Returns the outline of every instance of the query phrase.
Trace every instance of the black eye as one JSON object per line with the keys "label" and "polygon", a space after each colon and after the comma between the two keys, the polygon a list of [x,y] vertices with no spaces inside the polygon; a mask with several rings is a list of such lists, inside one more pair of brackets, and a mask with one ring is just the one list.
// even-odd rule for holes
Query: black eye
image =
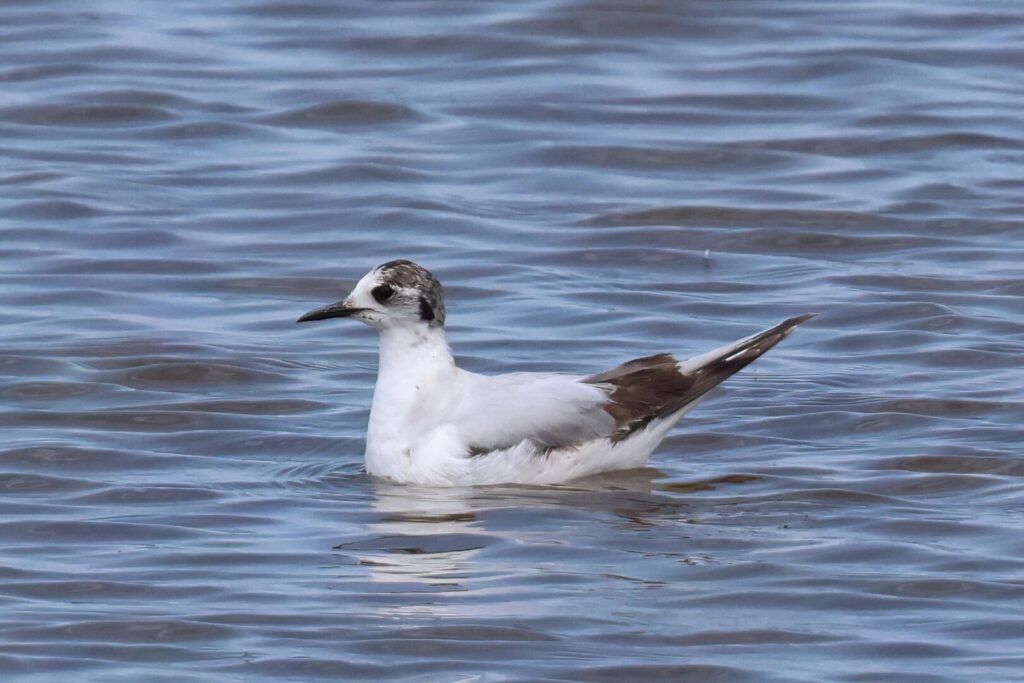
{"label": "black eye", "polygon": [[370,291],[375,300],[380,303],[384,303],[391,299],[395,295],[395,290],[389,284],[382,284],[375,287]]}

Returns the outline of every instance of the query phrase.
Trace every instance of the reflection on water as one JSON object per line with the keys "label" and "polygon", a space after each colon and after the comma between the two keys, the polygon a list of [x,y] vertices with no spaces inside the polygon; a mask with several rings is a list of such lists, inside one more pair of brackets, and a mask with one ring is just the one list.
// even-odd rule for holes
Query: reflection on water
{"label": "reflection on water", "polygon": [[[398,485],[372,480],[374,518],[361,531],[360,537],[334,546],[343,558],[355,561],[368,571],[370,580],[389,595],[402,595],[402,600],[381,605],[380,616],[459,619],[492,616],[493,604],[464,599],[490,593],[487,579],[564,572],[568,567],[536,567],[509,561],[502,548],[537,544],[560,545],[558,538],[570,529],[581,513],[599,515],[623,533],[654,530],[661,520],[699,524],[677,499],[659,494],[658,490],[713,490],[724,481],[675,482],[659,486],[654,480],[662,473],[649,469],[593,477],[557,487],[508,486],[436,489]],[[712,561],[708,555],[683,560],[692,563]],[[597,569],[584,564],[579,570],[584,575]],[[745,481],[743,477],[725,477],[732,483]],[[618,579],[644,581],[620,575]]]}
{"label": "reflection on water", "polygon": [[[373,510],[379,514],[377,520],[366,527],[368,538],[340,544],[335,548],[357,557],[362,565],[368,567],[373,582],[398,584],[396,590],[410,590],[407,585],[418,586],[435,594],[466,590],[462,583],[471,572],[475,555],[489,543],[489,536],[478,527],[468,496],[471,492],[459,489],[420,489],[404,490],[403,487],[374,482]],[[448,613],[439,598],[432,595],[422,604],[413,603],[400,605],[394,616],[444,616]]]}
{"label": "reflection on water", "polygon": [[[429,488],[400,485],[374,480],[370,482],[374,495],[372,509],[378,514],[365,530],[367,538],[340,543],[335,549],[356,557],[361,564],[370,568],[373,581],[384,583],[417,583],[440,590],[467,590],[461,582],[473,573],[474,561],[480,551],[495,543],[529,543],[532,536],[529,530],[516,526],[494,530],[478,517],[478,512],[490,515],[526,505],[539,513],[559,508],[603,510],[619,517],[625,523],[643,528],[653,525],[646,517],[677,512],[668,498],[663,499],[652,493],[656,470],[634,470],[613,475],[593,477],[556,487],[507,486],[456,488]],[[711,482],[669,484],[669,488],[712,489]]]}
{"label": "reflection on water", "polygon": [[[36,682],[361,680],[620,681],[1011,680],[1024,670],[1022,453],[1021,161],[1019,68],[1024,8],[1017,2],[732,2],[323,3],[277,0],[73,5],[65,0],[0,4],[0,261],[0,679]],[[417,259],[442,277],[448,294],[450,338],[461,363],[475,371],[562,370],[587,374],[651,352],[699,353],[810,309],[822,314],[691,412],[644,470],[559,486],[434,491],[369,482],[360,467],[376,354],[373,334],[358,326],[296,327],[298,314],[342,294],[372,265],[397,257]]]}

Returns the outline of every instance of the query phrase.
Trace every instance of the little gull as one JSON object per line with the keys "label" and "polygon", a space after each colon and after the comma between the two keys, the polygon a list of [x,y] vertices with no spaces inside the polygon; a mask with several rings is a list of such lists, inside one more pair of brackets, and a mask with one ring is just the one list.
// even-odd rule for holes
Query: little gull
{"label": "little gull", "polygon": [[487,376],[457,368],[444,334],[445,312],[441,285],[429,271],[408,260],[394,260],[370,270],[343,301],[305,313],[297,322],[350,317],[378,329],[380,340],[379,368],[369,421],[365,457],[366,471],[371,475],[405,483],[435,486],[454,486],[503,483],[552,484],[606,471],[641,467],[667,432],[716,385],[754,361],[814,314],[797,316],[759,333],[685,361],[664,353],[631,360],[609,370],[586,376],[544,373],[517,373]]}

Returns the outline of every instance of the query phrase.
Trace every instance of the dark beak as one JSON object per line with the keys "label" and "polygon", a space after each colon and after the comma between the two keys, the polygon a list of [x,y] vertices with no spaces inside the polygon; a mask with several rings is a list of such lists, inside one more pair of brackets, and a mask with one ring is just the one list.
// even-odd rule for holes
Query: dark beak
{"label": "dark beak", "polygon": [[357,313],[369,309],[348,306],[344,301],[342,301],[309,311],[298,319],[296,323],[321,320],[332,318],[347,317]]}

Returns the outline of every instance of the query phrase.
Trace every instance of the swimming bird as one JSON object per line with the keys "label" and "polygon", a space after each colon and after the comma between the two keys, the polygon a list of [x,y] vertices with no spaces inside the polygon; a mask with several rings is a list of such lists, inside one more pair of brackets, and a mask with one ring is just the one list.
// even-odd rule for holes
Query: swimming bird
{"label": "swimming bird", "polygon": [[364,467],[370,475],[405,483],[433,486],[457,486],[500,483],[553,484],[607,471],[641,467],[672,427],[714,387],[764,354],[814,314],[799,315],[744,339],[681,362],[667,353],[630,360],[609,370],[589,375],[516,373],[487,376],[463,370],[456,365],[445,335],[445,307],[441,284],[428,270],[406,259],[381,264],[362,277],[345,300],[307,312],[297,322],[351,317],[378,330],[380,340],[379,365],[367,433]]}

